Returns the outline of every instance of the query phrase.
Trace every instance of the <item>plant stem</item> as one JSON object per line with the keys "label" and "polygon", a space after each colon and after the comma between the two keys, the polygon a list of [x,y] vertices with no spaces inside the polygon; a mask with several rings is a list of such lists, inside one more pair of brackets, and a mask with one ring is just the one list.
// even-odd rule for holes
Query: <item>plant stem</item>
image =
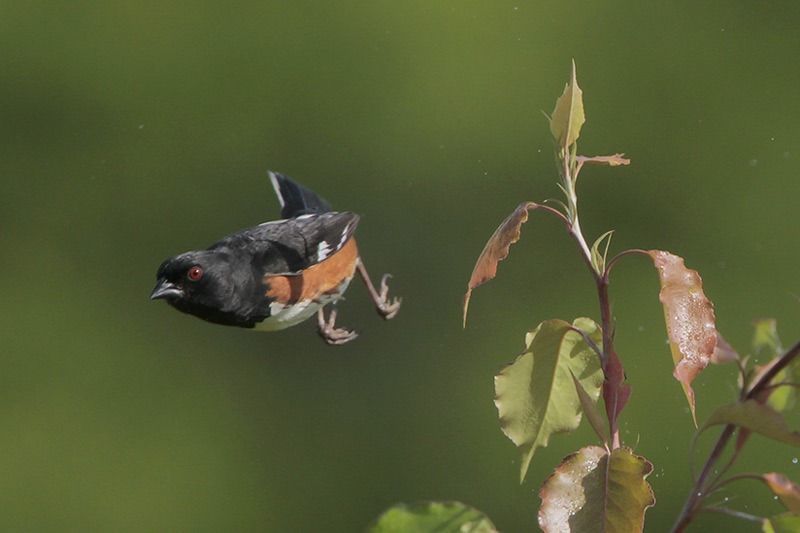
{"label": "plant stem", "polygon": [[[692,520],[695,513],[699,508],[703,498],[706,494],[706,480],[714,467],[735,431],[736,426],[729,424],[724,428],[712,450],[685,503],[683,508],[672,529],[673,533],[682,533]],[[800,340],[780,357],[778,361],[766,372],[762,376],[743,398],[744,401],[757,398],[770,384],[771,380],[800,354]]]}
{"label": "plant stem", "polygon": [[[609,433],[611,440],[612,450],[619,448],[621,444],[617,419],[619,411],[618,404],[621,383],[613,374],[613,370],[610,365],[620,364],[615,354],[613,344],[613,322],[608,291],[608,277],[604,275],[597,278],[597,288],[601,317],[601,326],[603,346],[603,356],[601,360],[605,377],[604,390],[604,398],[609,425]],[[611,391],[610,395],[605,393],[607,388]]]}

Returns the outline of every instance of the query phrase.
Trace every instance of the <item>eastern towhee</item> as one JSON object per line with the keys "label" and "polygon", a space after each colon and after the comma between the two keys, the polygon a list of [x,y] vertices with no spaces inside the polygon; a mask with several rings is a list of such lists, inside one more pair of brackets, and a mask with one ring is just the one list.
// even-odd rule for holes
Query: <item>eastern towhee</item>
{"label": "eastern towhee", "polygon": [[270,172],[269,176],[281,206],[281,220],[266,222],[230,235],[204,250],[186,252],[164,261],[158,269],[156,286],[151,294],[151,299],[163,299],[180,311],[194,315],[209,322],[268,331],[284,329],[299,323],[317,314],[320,334],[328,344],[343,344],[357,337],[356,332],[335,327],[336,309],[325,319],[323,307],[341,298],[356,272],[365,283],[380,316],[389,320],[397,314],[401,300],[388,298],[387,274],[382,277],[379,292],[373,285],[361,259],[353,235],[359,221],[359,216],[351,212],[334,212],[326,201],[310,190],[281,174]]}

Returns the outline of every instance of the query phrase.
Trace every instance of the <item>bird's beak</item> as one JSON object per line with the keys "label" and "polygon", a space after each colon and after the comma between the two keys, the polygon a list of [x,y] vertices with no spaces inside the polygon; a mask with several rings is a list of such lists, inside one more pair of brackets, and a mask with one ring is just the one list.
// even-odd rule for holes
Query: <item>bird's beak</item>
{"label": "bird's beak", "polygon": [[164,279],[160,279],[150,295],[150,300],[161,299],[174,299],[182,297],[184,293],[182,289],[174,284]]}

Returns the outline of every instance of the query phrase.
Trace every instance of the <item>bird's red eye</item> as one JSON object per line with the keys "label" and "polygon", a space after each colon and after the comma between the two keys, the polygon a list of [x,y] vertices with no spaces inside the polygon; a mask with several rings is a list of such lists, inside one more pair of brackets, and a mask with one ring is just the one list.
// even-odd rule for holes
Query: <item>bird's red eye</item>
{"label": "bird's red eye", "polygon": [[194,282],[198,281],[202,278],[203,274],[203,269],[199,266],[193,266],[188,270],[187,275],[189,280]]}

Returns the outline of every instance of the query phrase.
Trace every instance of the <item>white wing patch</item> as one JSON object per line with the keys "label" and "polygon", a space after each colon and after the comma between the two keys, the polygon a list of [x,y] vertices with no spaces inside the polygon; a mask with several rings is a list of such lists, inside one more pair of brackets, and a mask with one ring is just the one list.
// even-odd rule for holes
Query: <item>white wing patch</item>
{"label": "white wing patch", "polygon": [[317,261],[322,261],[328,257],[331,254],[332,250],[330,246],[326,240],[321,240],[318,245],[316,255],[317,253]]}
{"label": "white wing patch", "polygon": [[352,232],[350,230],[352,222],[348,222],[345,227],[343,231],[339,242],[336,248],[337,250],[342,248],[348,239]]}
{"label": "white wing patch", "polygon": [[334,245],[330,242],[326,240],[322,240],[318,243],[316,253],[316,261],[320,262],[326,259],[336,252],[342,249],[352,235],[354,228],[353,222],[348,222],[343,229],[339,241]]}

